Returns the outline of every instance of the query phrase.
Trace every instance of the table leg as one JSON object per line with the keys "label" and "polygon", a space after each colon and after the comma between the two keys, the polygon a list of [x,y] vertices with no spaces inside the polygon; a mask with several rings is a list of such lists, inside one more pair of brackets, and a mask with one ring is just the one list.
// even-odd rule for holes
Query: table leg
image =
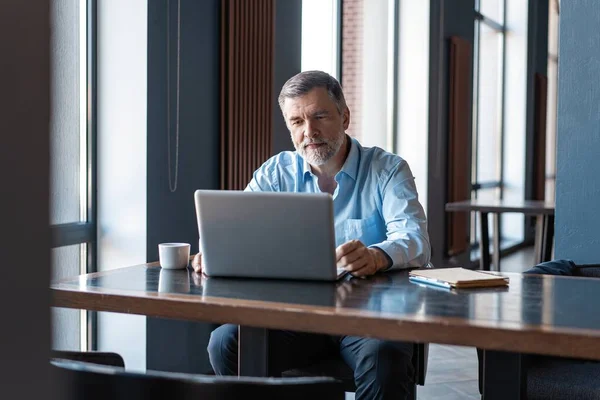
{"label": "table leg", "polygon": [[542,255],[543,251],[542,247],[543,247],[544,223],[544,215],[537,215],[536,218],[535,236],[534,243],[534,264],[538,264],[542,261],[543,257]]}
{"label": "table leg", "polygon": [[554,215],[545,215],[544,217],[542,241],[541,246],[541,262],[550,261],[552,258],[552,251],[554,235]]}
{"label": "table leg", "polygon": [[493,213],[492,215],[493,237],[493,264],[496,271],[500,271],[500,228],[499,213]]}
{"label": "table leg", "polygon": [[481,235],[480,244],[480,269],[488,271],[490,270],[490,264],[489,241],[488,212],[479,212],[480,218],[480,230],[481,228],[480,237]]}
{"label": "table leg", "polygon": [[526,399],[526,373],[523,364],[523,358],[521,354],[500,351],[484,350],[483,353],[483,400]]}
{"label": "table leg", "polygon": [[238,369],[239,367],[238,376],[245,376],[266,377],[268,373],[267,354],[268,356],[268,334],[267,329],[243,326],[239,326],[238,347]]}

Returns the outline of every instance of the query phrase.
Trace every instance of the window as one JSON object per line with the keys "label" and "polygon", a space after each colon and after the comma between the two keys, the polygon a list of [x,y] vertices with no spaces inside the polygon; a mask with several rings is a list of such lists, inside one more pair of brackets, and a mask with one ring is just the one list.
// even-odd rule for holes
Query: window
{"label": "window", "polygon": [[338,32],[339,26],[339,6],[341,2],[338,0],[302,0],[302,30],[301,71],[314,70],[321,70],[328,73],[339,80],[339,56],[338,58],[339,38]]}
{"label": "window", "polygon": [[[51,175],[50,221],[52,232],[52,280],[94,271],[95,267],[95,200],[94,195],[95,173],[94,142],[94,72],[93,12],[95,8],[95,0],[51,0],[51,21],[53,35],[51,39],[51,77],[52,85],[51,92],[52,106],[50,131],[51,151]],[[68,309],[53,309],[53,348],[75,350],[92,349],[93,337],[93,313]]]}
{"label": "window", "polygon": [[[502,198],[503,193],[504,111],[503,105],[504,101],[505,37],[505,0],[476,0],[475,8],[474,39],[474,74],[472,156],[472,199],[478,198],[490,200]],[[476,246],[479,241],[479,230],[476,225],[480,222],[472,217],[471,234],[472,245]]]}
{"label": "window", "polygon": [[[377,146],[392,151],[394,147],[394,126],[393,115],[395,107],[395,73],[396,21],[397,0],[302,0],[302,70],[319,69],[329,73],[340,81],[351,113],[350,126],[346,133],[356,138],[365,146]],[[377,42],[377,46],[365,45]]]}

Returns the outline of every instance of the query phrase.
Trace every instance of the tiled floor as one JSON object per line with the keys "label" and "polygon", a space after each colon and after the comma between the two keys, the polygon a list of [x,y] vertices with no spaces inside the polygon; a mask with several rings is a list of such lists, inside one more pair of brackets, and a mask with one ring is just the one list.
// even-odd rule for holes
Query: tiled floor
{"label": "tiled floor", "polygon": [[426,385],[417,389],[417,399],[456,400],[463,399],[467,400],[480,398],[478,389],[477,372],[478,366],[476,352],[474,348],[458,346],[451,346],[431,344],[428,363],[428,369],[426,379]]}
{"label": "tiled floor", "polygon": [[[425,386],[417,388],[417,399],[422,400],[463,400],[480,399],[478,387],[478,363],[475,349],[470,347],[439,345],[431,344],[428,362],[428,367]],[[533,266],[533,248],[526,249],[505,257],[501,261],[501,270],[508,272],[521,272]],[[354,394],[347,393],[346,400],[354,399]]]}

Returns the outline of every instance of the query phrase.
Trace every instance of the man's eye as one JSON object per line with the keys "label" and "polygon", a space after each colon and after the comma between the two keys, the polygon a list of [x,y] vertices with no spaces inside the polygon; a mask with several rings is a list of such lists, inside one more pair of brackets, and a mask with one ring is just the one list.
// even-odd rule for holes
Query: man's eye
{"label": "man's eye", "polygon": [[297,120],[293,120],[295,121],[292,121],[292,125],[295,126],[296,126],[300,125],[301,121]]}

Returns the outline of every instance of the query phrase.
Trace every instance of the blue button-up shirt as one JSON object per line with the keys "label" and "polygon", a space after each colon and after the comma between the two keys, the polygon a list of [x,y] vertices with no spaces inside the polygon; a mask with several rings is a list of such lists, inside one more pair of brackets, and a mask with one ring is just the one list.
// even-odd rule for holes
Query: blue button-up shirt
{"label": "blue button-up shirt", "polygon": [[[355,138],[351,138],[351,148],[342,169],[335,175],[337,186],[333,195],[336,246],[355,239],[359,240],[366,246],[378,247],[388,255],[392,262],[391,268],[422,267],[430,261],[430,247],[424,210],[418,200],[418,196],[413,176],[407,162],[400,157],[376,147],[368,148],[362,147]],[[312,173],[310,166],[297,152],[284,151],[266,161],[254,174],[245,191],[321,192],[318,183],[318,177]]]}

